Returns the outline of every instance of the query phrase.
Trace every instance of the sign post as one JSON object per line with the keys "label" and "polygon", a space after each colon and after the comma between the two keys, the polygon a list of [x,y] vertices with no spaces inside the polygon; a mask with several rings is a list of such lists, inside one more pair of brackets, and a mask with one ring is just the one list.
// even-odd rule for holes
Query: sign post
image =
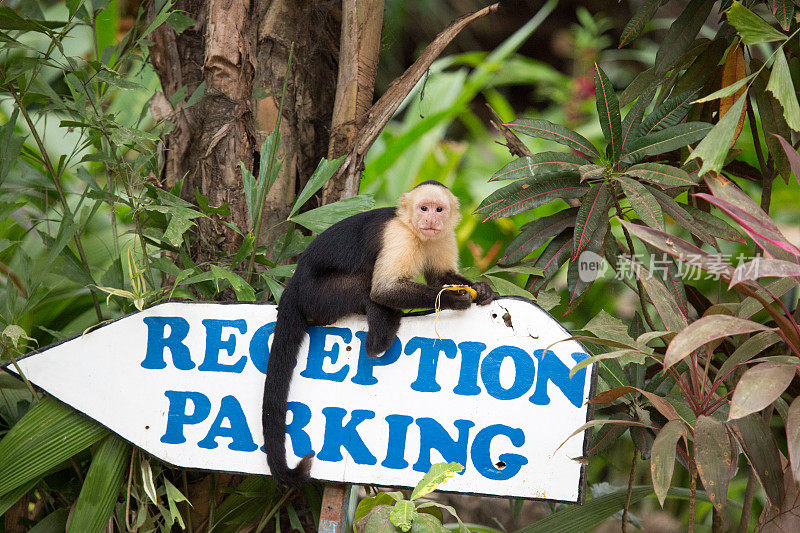
{"label": "sign post", "polygon": [[[381,357],[369,358],[363,348],[367,328],[365,317],[353,316],[326,327],[310,327],[301,349],[289,397],[286,447],[290,467],[309,452],[314,454],[310,477],[337,483],[413,487],[434,462],[455,461],[465,466],[464,472],[447,482],[448,491],[572,502],[583,501],[584,467],[572,459],[584,455],[585,434],[558,446],[589,417],[586,402],[595,384],[592,366],[569,375],[571,367],[590,356],[550,315],[528,300],[508,297],[466,310],[405,317],[392,347]],[[28,380],[165,462],[181,467],[267,475],[268,471],[262,446],[261,405],[264,375],[276,317],[276,306],[261,304],[165,303],[117,320],[80,337],[38,350],[17,361]],[[331,502],[337,488],[326,489]]]}

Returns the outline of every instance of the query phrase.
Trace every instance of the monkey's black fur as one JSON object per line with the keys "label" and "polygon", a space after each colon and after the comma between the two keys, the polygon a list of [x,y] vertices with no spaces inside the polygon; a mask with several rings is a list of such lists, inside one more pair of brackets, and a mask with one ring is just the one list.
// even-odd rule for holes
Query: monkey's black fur
{"label": "monkey's black fur", "polygon": [[[263,427],[268,464],[273,477],[280,483],[299,485],[306,481],[311,463],[311,453],[293,469],[287,468],[285,447],[285,423],[288,393],[300,346],[309,320],[315,325],[326,325],[352,314],[366,314],[368,325],[365,347],[367,355],[374,356],[387,350],[395,339],[403,309],[433,306],[443,283],[469,284],[478,290],[480,303],[488,303],[494,295],[488,285],[481,283],[474,284],[456,272],[424,273],[429,285],[401,279],[388,291],[384,291],[376,301],[370,296],[375,263],[382,245],[382,237],[386,224],[396,216],[397,208],[381,208],[355,215],[338,222],[319,235],[300,257],[294,274],[281,297],[267,368],[263,402]],[[441,296],[440,303],[443,308],[466,309],[473,303],[468,295],[446,290]]]}

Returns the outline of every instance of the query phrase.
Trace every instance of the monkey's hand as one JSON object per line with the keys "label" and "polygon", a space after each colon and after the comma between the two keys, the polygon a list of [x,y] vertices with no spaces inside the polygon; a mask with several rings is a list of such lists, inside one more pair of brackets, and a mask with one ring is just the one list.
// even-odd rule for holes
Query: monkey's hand
{"label": "monkey's hand", "polygon": [[473,289],[477,292],[477,296],[474,301],[479,305],[486,305],[488,304],[498,297],[498,296],[487,283],[483,282],[477,282],[471,285]]}
{"label": "monkey's hand", "polygon": [[468,309],[472,303],[472,297],[465,291],[458,291],[444,290],[441,294],[440,299],[441,307],[445,309],[450,309],[459,310]]}

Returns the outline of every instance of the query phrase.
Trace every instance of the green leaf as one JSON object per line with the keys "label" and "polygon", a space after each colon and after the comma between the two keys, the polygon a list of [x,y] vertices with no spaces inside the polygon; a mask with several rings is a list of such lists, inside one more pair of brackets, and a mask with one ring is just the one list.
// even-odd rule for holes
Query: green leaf
{"label": "green leaf", "polygon": [[656,91],[656,87],[652,86],[643,93],[639,95],[631,108],[626,115],[622,123],[622,150],[624,154],[627,148],[640,134],[640,127],[642,123],[642,118],[647,108],[652,101]]}
{"label": "green leaf", "polygon": [[509,265],[519,262],[533,251],[541,246],[551,238],[567,228],[575,225],[575,217],[579,208],[568,208],[560,211],[550,216],[539,218],[523,227],[521,231],[506,248],[504,255],[498,262],[502,265]]}
{"label": "green leaf", "polygon": [[727,20],[737,31],[741,37],[744,44],[751,45],[766,42],[781,41],[786,39],[785,35],[774,28],[760,17],[735,0],[726,12]]}
{"label": "green leaf", "polygon": [[188,501],[186,497],[171,483],[168,479],[164,478],[167,500],[170,513],[173,523],[176,519],[181,528],[186,529],[180,512],[177,507],[177,503],[183,501]]}
{"label": "green leaf", "polygon": [[417,512],[413,502],[406,500],[398,500],[395,504],[390,513],[389,517],[392,523],[404,532],[408,532],[411,528],[412,523],[417,517]]}
{"label": "green leaf", "polygon": [[692,103],[701,103],[715,100],[721,98],[730,96],[734,94],[742,87],[750,81],[756,75],[754,73],[714,92],[702,98],[696,100]]}
{"label": "green leaf", "polygon": [[548,244],[533,264],[536,267],[542,269],[543,275],[529,278],[528,288],[533,292],[538,292],[555,274],[563,263],[567,260],[571,253],[573,248],[573,231],[566,229],[553,239]]}
{"label": "green leaf", "polygon": [[634,209],[639,216],[648,226],[664,231],[665,227],[663,213],[659,204],[654,196],[646,187],[634,180],[621,176],[617,178],[620,183],[626,196]]}
{"label": "green leaf", "polygon": [[[38,484],[39,480],[38,479],[34,479],[29,482],[18,487],[4,494],[0,495],[0,516],[3,516],[6,512],[9,509]],[[8,390],[4,390],[4,394],[8,394]]]}
{"label": "green leaf", "polygon": [[197,87],[186,102],[183,108],[187,108],[191,107],[201,100],[205,94],[205,81],[202,81]]}
{"label": "green leaf", "polygon": [[632,166],[625,171],[624,175],[634,177],[666,188],[688,186],[693,186],[699,181],[698,177],[689,174],[680,168],[669,165],[657,163],[643,163]]}
{"label": "green leaf", "polygon": [[712,128],[711,124],[700,122],[686,122],[657,131],[637,139],[631,144],[627,153],[623,154],[623,159],[633,162],[650,155],[657,155],[681,148],[704,138]]}
{"label": "green leaf", "polygon": [[573,241],[573,252],[572,259],[574,262],[587,247],[593,235],[600,227],[608,224],[608,212],[612,199],[611,187],[606,183],[596,185],[591,187],[584,198],[577,213]]}
{"label": "green leaf", "polygon": [[252,302],[256,300],[254,289],[241,277],[235,273],[213,264],[210,267],[210,271],[216,284],[221,280],[225,280],[229,282],[237,297],[237,301],[244,302]]}
{"label": "green leaf", "polygon": [[800,104],[798,104],[797,95],[783,50],[781,48],[777,53],[775,59],[767,86],[767,91],[771,92],[783,107],[784,112],[784,116],[789,127],[796,131],[800,131]]}
{"label": "green leaf", "polygon": [[414,489],[409,499],[412,501],[424,496],[433,491],[440,485],[464,470],[463,466],[456,462],[433,464]]}
{"label": "green leaf", "polygon": [[742,375],[734,391],[730,406],[729,419],[733,420],[761,410],[769,405],[783,393],[791,382],[798,365],[775,362],[763,362],[749,369]]}
{"label": "green leaf", "polygon": [[391,522],[390,517],[392,507],[386,506],[378,506],[364,519],[364,533],[398,533],[401,531]]}
{"label": "green leaf", "polygon": [[197,21],[181,12],[174,11],[170,13],[166,21],[172,28],[176,34],[180,35],[184,31],[189,28],[196,25]]}
{"label": "green leaf", "polygon": [[662,0],[645,0],[639,7],[633,17],[629,20],[621,34],[619,48],[621,48],[638,37],[644,29],[647,24],[652,18],[662,3]]}
{"label": "green leaf", "polygon": [[[591,263],[597,257],[602,257],[604,250],[604,244],[609,231],[609,218],[604,210],[603,214],[598,216],[587,223],[587,227],[591,225],[595,229],[586,231],[591,231],[591,236],[583,251],[588,255],[588,258],[575,257],[570,261],[567,271],[567,282],[570,292],[570,307],[578,302],[578,298],[584,293],[593,282],[596,276],[596,272],[589,272],[588,276],[580,270],[581,264],[586,262],[581,259],[588,259]],[[575,239],[573,236],[573,253],[575,245]],[[576,224],[575,234],[577,235],[578,227]]]}
{"label": "green leaf", "polygon": [[682,205],[681,207],[687,211],[694,219],[694,224],[700,227],[708,234],[729,241],[741,243],[745,242],[744,238],[731,226],[723,220],[702,210],[690,205]]}
{"label": "green leaf", "polygon": [[366,497],[360,501],[356,509],[353,521],[353,526],[354,533],[356,533],[355,524],[368,515],[374,507],[385,505],[387,506],[394,505],[395,502],[403,499],[403,494],[399,491],[393,492],[379,492],[373,497]]}
{"label": "green leaf", "polygon": [[[685,328],[687,324],[687,320],[684,312],[671,293],[659,279],[643,266],[639,263],[635,261],[631,263],[631,269],[635,274],[644,287],[650,300],[653,304],[666,329],[672,332],[680,331]],[[625,223],[625,227],[630,228],[632,225]]]}
{"label": "green leaf", "polygon": [[62,508],[51,513],[41,520],[34,526],[28,530],[28,533],[59,533],[64,532],[67,528],[68,519],[70,515],[70,509],[66,508]]}
{"label": "green leaf", "polygon": [[692,44],[708,16],[714,3],[710,0],[692,0],[682,11],[680,15],[673,21],[658,50],[654,63],[654,73],[658,78],[673,68],[674,64]]}
{"label": "green leaf", "polygon": [[769,426],[762,416],[758,413],[753,413],[736,421],[739,431],[743,450],[771,503],[779,508],[783,502],[784,490],[784,471],[782,466],[781,455]]}
{"label": "green leaf", "polygon": [[579,183],[579,173],[571,171],[564,171],[516,181],[499,189],[486,198],[474,212],[484,217],[483,221],[506,217],[543,205],[557,198],[576,198],[585,194],[588,189],[588,185]]}
{"label": "green leaf", "polygon": [[48,397],[35,404],[8,432],[0,442],[0,494],[4,494],[27,483],[60,464],[108,434],[107,430],[96,423],[56,400]]}
{"label": "green leaf", "polygon": [[[450,533],[450,529],[443,526],[441,521],[435,516],[429,513],[421,513],[417,515],[412,524],[411,533]],[[464,528],[462,533],[469,533],[468,529]]]}
{"label": "green leaf", "polygon": [[289,218],[296,214],[303,205],[321,188],[322,188],[339,168],[343,161],[345,156],[330,161],[324,158],[320,162],[304,188],[298,196],[289,215]]}
{"label": "green leaf", "polygon": [[697,159],[702,159],[702,165],[697,175],[701,176],[709,171],[717,171],[721,170],[729,150],[733,142],[737,124],[742,113],[746,99],[746,93],[743,93],[729,110],[709,132],[686,160]]}
{"label": "green leaf", "polygon": [[93,455],[92,462],[84,481],[73,512],[69,527],[68,532],[100,532],[105,530],[113,511],[124,480],[130,455],[130,445],[122,439],[114,435],[108,435],[99,445]]}
{"label": "green leaf", "polygon": [[243,190],[245,198],[245,202],[251,222],[254,226],[258,212],[258,208],[256,203],[258,198],[258,192],[256,179],[250,171],[245,167],[244,163],[240,162],[240,168],[243,181]]}
{"label": "green leaf", "polygon": [[43,33],[50,33],[48,30],[56,29],[65,26],[67,22],[28,19],[22,17],[9,7],[0,7],[0,29],[5,30],[21,30],[38,32]]}
{"label": "green leaf", "polygon": [[676,454],[676,445],[681,437],[686,438],[686,430],[683,420],[670,420],[661,429],[655,439],[652,446],[650,461],[651,476],[655,492],[662,509],[670,486],[673,473]]}
{"label": "green leaf", "polygon": [[584,154],[588,157],[600,157],[599,153],[589,140],[577,133],[561,125],[542,119],[519,118],[504,125],[513,128],[524,134],[534,137],[541,138],[557,142]]}
{"label": "green leaf", "polygon": [[[764,139],[770,154],[775,162],[775,167],[783,178],[787,185],[792,173],[787,152],[782,149],[780,138],[791,138],[791,130],[785,120],[782,106],[772,94],[766,91],[766,86],[770,72],[764,70],[753,82],[752,86],[761,123],[764,134]],[[755,70],[759,69],[761,64],[751,59],[751,68]],[[800,179],[800,169],[794,174]],[[792,147],[791,151],[798,154]]]}
{"label": "green leaf", "polygon": [[288,219],[307,228],[315,233],[320,233],[332,225],[349,216],[371,209],[374,205],[374,198],[369,195],[359,195],[354,197],[341,200],[303,213],[297,214]]}
{"label": "green leaf", "polygon": [[700,415],[695,423],[695,434],[694,447],[698,473],[708,496],[717,511],[722,512],[725,506],[731,467],[731,447],[727,431],[723,423],[712,417]]}
{"label": "green leaf", "polygon": [[14,129],[19,112],[19,108],[15,106],[10,118],[0,129],[0,186],[4,182],[8,174],[16,162],[24,142],[24,138],[20,137],[14,136]]}
{"label": "green leaf", "polygon": [[618,100],[610,81],[607,76],[596,62],[594,76],[596,104],[598,115],[602,130],[608,146],[608,154],[613,163],[617,163],[621,154],[622,134],[621,119]]}
{"label": "green leaf", "polygon": [[670,343],[665,354],[664,363],[665,369],[678,362],[700,347],[714,340],[730,336],[758,331],[763,331],[771,329],[759,323],[727,315],[718,314],[704,316],[691,324],[677,334]]}
{"label": "green leaf", "polygon": [[490,282],[495,291],[502,296],[510,295],[519,296],[535,300],[535,297],[528,291],[505,279],[496,276],[488,275],[484,275]]}
{"label": "green leaf", "polygon": [[585,164],[586,160],[573,153],[565,152],[557,152],[548,151],[526,156],[513,160],[496,173],[493,176],[489,181],[512,180],[523,178],[531,178],[553,172],[568,170],[576,170],[581,166]]}
{"label": "green leaf", "polygon": [[165,22],[171,16],[172,12],[173,2],[169,0],[164,3],[164,4],[160,11],[155,16],[143,33],[137,38],[137,43],[146,38],[151,33]]}

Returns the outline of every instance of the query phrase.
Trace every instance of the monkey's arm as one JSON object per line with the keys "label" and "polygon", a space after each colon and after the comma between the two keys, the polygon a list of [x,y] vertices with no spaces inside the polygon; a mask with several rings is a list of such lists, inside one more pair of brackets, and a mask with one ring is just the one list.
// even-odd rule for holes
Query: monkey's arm
{"label": "monkey's arm", "polygon": [[458,284],[470,286],[478,293],[475,302],[479,305],[486,305],[499,296],[484,282],[473,282],[460,274],[454,270],[450,270],[441,273],[429,272],[424,273],[429,285],[435,287],[440,287],[446,284]]}
{"label": "monkey's arm", "polygon": [[[390,283],[383,283],[372,288],[370,299],[379,304],[397,309],[430,308],[435,307],[437,297],[441,289],[441,285],[433,287],[405,279],[400,279]],[[440,297],[441,308],[454,309],[468,309],[471,304],[471,296],[464,294],[459,294],[452,291],[443,291]]]}

